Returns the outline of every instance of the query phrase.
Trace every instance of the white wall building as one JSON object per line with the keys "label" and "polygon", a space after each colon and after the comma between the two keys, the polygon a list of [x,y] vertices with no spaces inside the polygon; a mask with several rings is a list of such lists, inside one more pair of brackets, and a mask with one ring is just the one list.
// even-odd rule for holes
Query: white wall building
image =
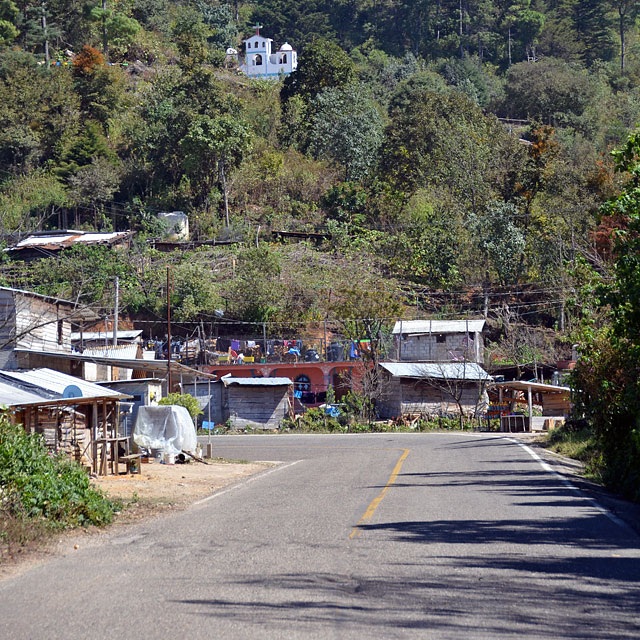
{"label": "white wall building", "polygon": [[276,78],[281,75],[290,75],[297,67],[297,53],[286,41],[276,53],[272,52],[273,40],[260,35],[261,26],[256,25],[256,34],[245,40],[245,62],[240,68],[248,77],[265,78]]}

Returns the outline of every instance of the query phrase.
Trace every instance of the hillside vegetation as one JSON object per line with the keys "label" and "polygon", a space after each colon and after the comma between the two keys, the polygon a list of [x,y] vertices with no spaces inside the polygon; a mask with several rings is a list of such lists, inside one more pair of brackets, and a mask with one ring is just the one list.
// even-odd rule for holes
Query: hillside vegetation
{"label": "hillside vegetation", "polygon": [[[165,312],[165,266],[172,264],[174,316],[185,330],[223,314],[235,322],[266,323],[284,333],[325,318],[487,314],[496,329],[490,338],[495,359],[515,363],[565,358],[574,343],[596,360],[581,371],[582,412],[598,422],[605,441],[621,423],[625,442],[633,449],[637,397],[627,378],[607,396],[598,391],[617,373],[635,371],[634,351],[622,358],[625,345],[634,344],[635,298],[626,299],[619,287],[635,284],[634,219],[637,194],[628,175],[637,176],[636,146],[624,142],[640,118],[639,2],[592,0],[406,0],[263,0],[255,2],[128,0],[101,6],[61,0],[40,3],[0,1],[0,232],[7,244],[15,232],[52,228],[139,231],[130,254],[95,248],[75,249],[26,267],[2,257],[1,282],[83,301],[105,311],[113,309],[113,278],[120,277],[122,310],[139,318],[160,319]],[[224,52],[252,33],[255,22],[279,45],[288,40],[300,53],[298,71],[278,81],[248,80]],[[233,241],[165,254],[151,249],[147,239],[162,235],[155,213],[176,210],[188,212],[193,240]],[[321,231],[321,243],[276,244],[271,231]],[[614,465],[637,464],[637,453],[624,459],[605,447]],[[593,405],[606,396],[607,408]],[[627,149],[614,159],[612,149]]]}

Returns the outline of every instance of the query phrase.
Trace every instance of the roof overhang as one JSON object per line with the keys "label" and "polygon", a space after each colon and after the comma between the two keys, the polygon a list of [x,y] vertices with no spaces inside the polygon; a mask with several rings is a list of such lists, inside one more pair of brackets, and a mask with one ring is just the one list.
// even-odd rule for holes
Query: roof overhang
{"label": "roof overhang", "polygon": [[[90,356],[86,356],[82,354],[72,354],[52,352],[33,351],[33,350],[17,348],[13,351],[19,354],[25,354],[44,357],[53,359],[70,360],[80,362],[87,362],[128,369],[150,372],[166,373],[168,364],[167,360],[123,359],[117,358]],[[171,372],[186,375],[207,378],[213,380],[218,379],[216,375],[200,371],[171,360]]]}

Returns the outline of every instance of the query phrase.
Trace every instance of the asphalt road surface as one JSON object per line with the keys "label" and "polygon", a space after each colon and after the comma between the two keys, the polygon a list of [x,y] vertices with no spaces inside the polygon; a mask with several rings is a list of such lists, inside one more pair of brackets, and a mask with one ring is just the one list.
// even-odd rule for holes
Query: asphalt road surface
{"label": "asphalt road surface", "polygon": [[223,491],[184,512],[169,515],[108,535],[100,546],[81,549],[0,584],[0,638],[58,639],[199,638],[229,639],[364,638],[576,638],[587,639],[640,638],[640,537],[586,495],[577,492],[518,443],[489,435],[385,434],[381,435],[214,437],[215,454],[226,458],[278,461],[282,464]]}

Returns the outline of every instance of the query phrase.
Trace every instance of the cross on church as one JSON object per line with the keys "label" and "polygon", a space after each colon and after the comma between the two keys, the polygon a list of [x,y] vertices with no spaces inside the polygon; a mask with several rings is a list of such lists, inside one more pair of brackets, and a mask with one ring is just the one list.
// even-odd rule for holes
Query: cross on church
{"label": "cross on church", "polygon": [[256,23],[255,27],[256,31],[256,35],[260,36],[260,29],[263,28],[263,25],[261,25],[258,23]]}

